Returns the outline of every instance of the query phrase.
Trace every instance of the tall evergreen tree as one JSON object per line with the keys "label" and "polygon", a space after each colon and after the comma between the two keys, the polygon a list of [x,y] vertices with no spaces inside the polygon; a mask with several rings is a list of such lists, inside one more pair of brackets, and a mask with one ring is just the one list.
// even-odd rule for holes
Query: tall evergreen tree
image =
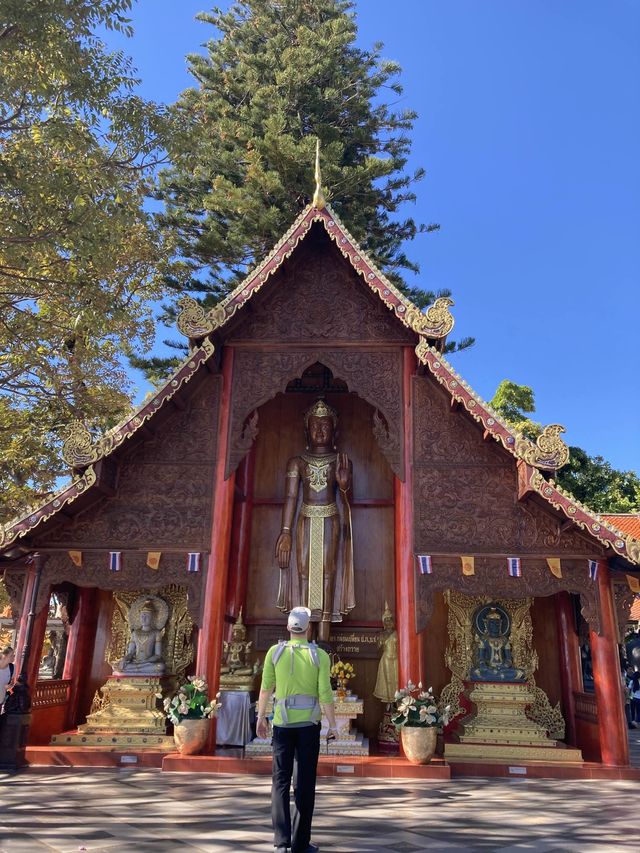
{"label": "tall evergreen tree", "polygon": [[351,0],[238,0],[228,12],[202,13],[198,18],[217,29],[204,54],[189,56],[190,68],[199,85],[183,93],[174,109],[180,128],[172,155],[172,168],[161,175],[158,197],[166,204],[160,223],[177,235],[179,255],[166,274],[170,285],[178,292],[189,290],[201,295],[207,305],[222,298],[270,249],[312,197],[315,138],[321,140],[323,185],[329,202],[351,232],[389,278],[421,306],[429,304],[436,295],[404,284],[401,273],[419,269],[404,251],[403,243],[438,226],[422,226],[402,214],[403,205],[416,199],[411,186],[423,177],[424,169],[406,173],[411,131],[416,115],[412,110],[398,110],[384,102],[384,95],[400,99],[399,65],[381,58],[381,43],[366,51],[355,46],[357,31]]}

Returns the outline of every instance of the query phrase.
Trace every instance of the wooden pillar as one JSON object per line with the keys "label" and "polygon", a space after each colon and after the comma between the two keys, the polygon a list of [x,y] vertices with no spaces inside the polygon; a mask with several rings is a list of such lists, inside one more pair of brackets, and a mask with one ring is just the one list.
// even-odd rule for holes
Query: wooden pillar
{"label": "wooden pillar", "polygon": [[[230,559],[226,606],[228,612],[235,618],[246,602],[253,505],[253,491],[255,460],[255,443],[239,465],[236,480],[236,499],[234,508],[231,534]],[[228,626],[229,632],[232,626]]]}
{"label": "wooden pillar", "polygon": [[22,671],[23,654],[24,650],[28,617],[33,587],[35,580],[35,569],[32,565],[26,569],[25,574],[26,575],[21,603],[20,616],[17,630],[15,652],[15,665],[17,674]]}
{"label": "wooden pillar", "polygon": [[395,560],[396,582],[396,620],[398,636],[398,661],[400,686],[405,686],[410,679],[416,683],[425,679],[423,664],[421,639],[416,630],[415,561],[413,551],[413,436],[411,384],[416,368],[416,358],[413,348],[406,346],[403,350],[403,437],[405,456],[405,479],[403,483],[397,476],[394,481],[395,513]]}
{"label": "wooden pillar", "polygon": [[67,707],[66,728],[75,728],[78,721],[78,707],[81,689],[89,676],[93,653],[97,624],[97,608],[98,591],[94,588],[79,588],[77,604],[68,641],[63,678],[71,680]]}
{"label": "wooden pillar", "polygon": [[566,723],[565,740],[568,745],[576,746],[575,698],[574,691],[580,691],[582,687],[582,678],[578,637],[575,630],[575,618],[572,600],[569,592],[561,592],[555,596],[555,607],[558,638],[561,674],[561,697]]}
{"label": "wooden pillar", "polygon": [[629,762],[627,727],[624,713],[621,674],[617,640],[617,628],[611,579],[607,563],[599,560],[597,571],[597,581],[600,604],[601,634],[590,630],[590,640],[602,762],[605,766],[627,766]]}
{"label": "wooden pillar", "polygon": [[20,651],[20,662],[17,668],[20,675],[26,682],[29,688],[33,691],[37,678],[40,661],[40,656],[45,634],[49,600],[37,615],[36,609],[40,586],[41,575],[46,557],[39,553],[34,553],[27,592],[28,598],[25,597],[25,603],[28,602],[28,609],[21,624]]}
{"label": "wooden pillar", "polygon": [[[206,676],[211,698],[219,687],[220,661],[223,638],[230,544],[235,484],[235,472],[225,480],[225,471],[231,412],[231,394],[233,371],[233,349],[226,347],[223,351],[222,378],[223,383],[219,419],[217,460],[214,477],[213,512],[210,553],[205,584],[202,625],[199,632],[197,658],[197,673]],[[215,744],[215,724],[211,729],[208,747],[213,750]]]}

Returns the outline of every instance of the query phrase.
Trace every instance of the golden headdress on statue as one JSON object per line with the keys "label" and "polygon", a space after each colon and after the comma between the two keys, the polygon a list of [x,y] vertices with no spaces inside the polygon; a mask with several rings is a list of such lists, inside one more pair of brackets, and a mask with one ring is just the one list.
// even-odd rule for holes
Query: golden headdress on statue
{"label": "golden headdress on statue", "polygon": [[321,417],[330,417],[332,420],[334,428],[337,426],[338,418],[337,411],[327,404],[322,399],[318,399],[304,414],[304,422],[306,429],[308,426],[309,417],[323,418]]}
{"label": "golden headdress on statue", "polygon": [[388,603],[385,599],[385,609],[382,615],[382,620],[384,624],[385,620],[393,619],[393,614],[389,607]]}

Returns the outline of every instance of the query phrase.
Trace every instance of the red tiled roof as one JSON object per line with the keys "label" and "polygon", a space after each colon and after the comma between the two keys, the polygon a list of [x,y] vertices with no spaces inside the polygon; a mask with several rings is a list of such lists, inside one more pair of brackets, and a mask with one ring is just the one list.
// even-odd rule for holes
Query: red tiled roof
{"label": "red tiled roof", "polygon": [[640,514],[611,514],[601,516],[605,521],[613,525],[622,532],[636,539],[640,539]]}

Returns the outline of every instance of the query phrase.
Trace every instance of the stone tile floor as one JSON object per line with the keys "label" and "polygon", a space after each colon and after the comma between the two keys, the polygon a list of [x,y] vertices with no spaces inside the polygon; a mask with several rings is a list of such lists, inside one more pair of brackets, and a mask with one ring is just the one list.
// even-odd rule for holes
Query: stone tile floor
{"label": "stone tile floor", "polygon": [[[636,810],[639,783],[618,781],[579,781],[465,778],[443,783],[429,781],[325,778],[318,781],[314,837],[324,853],[397,853],[476,851],[482,853],[558,853],[564,851],[595,853],[639,849]],[[168,773],[155,770],[66,769],[62,771],[47,768],[0,774],[0,853],[76,853],[218,853],[272,851],[269,803],[270,781],[267,777]]]}

